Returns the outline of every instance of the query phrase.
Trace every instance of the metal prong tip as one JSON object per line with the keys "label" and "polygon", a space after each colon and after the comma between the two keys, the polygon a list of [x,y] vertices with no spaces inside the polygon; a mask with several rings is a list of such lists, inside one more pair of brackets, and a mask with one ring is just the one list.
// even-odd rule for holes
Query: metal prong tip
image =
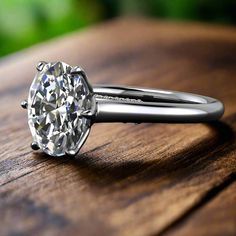
{"label": "metal prong tip", "polygon": [[77,66],[72,68],[70,73],[73,74],[77,74],[83,72],[83,69]]}
{"label": "metal prong tip", "polygon": [[36,142],[32,142],[31,144],[31,148],[34,150],[38,150],[39,148],[38,144]]}
{"label": "metal prong tip", "polygon": [[91,118],[94,114],[89,110],[87,111],[85,111],[81,112],[80,116],[83,117],[87,118]]}
{"label": "metal prong tip", "polygon": [[75,157],[76,156],[76,152],[69,150],[71,151],[66,152],[66,155],[69,157]]}
{"label": "metal prong tip", "polygon": [[44,67],[47,63],[43,61],[41,61],[37,64],[36,68],[38,71],[42,71]]}
{"label": "metal prong tip", "polygon": [[28,104],[26,100],[25,100],[21,102],[21,106],[23,109],[27,109]]}

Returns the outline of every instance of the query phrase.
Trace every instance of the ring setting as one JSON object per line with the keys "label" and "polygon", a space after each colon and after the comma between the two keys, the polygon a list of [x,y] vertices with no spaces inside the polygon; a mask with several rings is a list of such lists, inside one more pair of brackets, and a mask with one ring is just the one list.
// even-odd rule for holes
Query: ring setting
{"label": "ring setting", "polygon": [[160,122],[171,123],[181,123],[185,122],[190,123],[212,121],[220,118],[224,111],[224,105],[218,100],[204,96],[186,93],[161,90],[115,86],[91,86],[83,69],[77,66],[73,67],[63,62],[39,62],[37,66],[37,73],[30,87],[29,92],[28,99],[23,101],[21,105],[28,113],[28,122],[33,140],[31,146],[34,151],[39,149],[51,156],[76,155],[88,137],[92,124],[102,122],[131,122],[135,123],[148,122],[156,123]]}

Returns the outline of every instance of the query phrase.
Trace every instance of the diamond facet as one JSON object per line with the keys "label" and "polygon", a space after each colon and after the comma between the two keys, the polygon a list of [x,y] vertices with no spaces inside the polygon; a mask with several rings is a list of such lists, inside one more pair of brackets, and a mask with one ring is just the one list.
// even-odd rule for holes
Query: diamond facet
{"label": "diamond facet", "polygon": [[62,62],[56,62],[54,63],[47,63],[42,70],[37,73],[31,85],[28,100],[28,122],[34,140],[43,151],[52,156],[61,156],[67,153],[77,153],[85,140],[89,132],[91,124],[91,120],[80,115],[87,111],[94,111],[95,107],[95,104],[91,89],[87,83],[87,81],[81,73],[75,74],[76,73],[71,74],[72,67]]}

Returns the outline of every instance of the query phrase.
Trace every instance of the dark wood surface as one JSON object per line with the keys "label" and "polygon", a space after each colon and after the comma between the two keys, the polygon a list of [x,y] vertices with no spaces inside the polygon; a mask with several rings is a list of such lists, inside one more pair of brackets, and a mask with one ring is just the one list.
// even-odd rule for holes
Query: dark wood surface
{"label": "dark wood surface", "polygon": [[[142,19],[123,19],[99,25],[85,31],[72,34],[28,49],[0,61],[0,148],[0,235],[160,235],[236,235],[236,143],[235,139],[236,129],[236,29],[217,26],[165,23]],[[73,65],[81,65],[86,71],[91,83],[122,84],[192,92],[219,98],[225,103],[226,110],[222,121],[211,124],[100,124],[94,125],[87,141],[77,158],[52,158],[30,149],[31,136],[28,128],[26,111],[20,108],[20,101],[27,97],[28,89],[35,72],[35,66],[38,60],[54,61],[61,60]]]}

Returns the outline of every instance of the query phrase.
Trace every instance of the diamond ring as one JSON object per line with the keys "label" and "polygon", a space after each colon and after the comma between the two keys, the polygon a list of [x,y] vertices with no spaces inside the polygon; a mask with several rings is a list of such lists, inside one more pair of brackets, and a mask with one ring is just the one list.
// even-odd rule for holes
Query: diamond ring
{"label": "diamond ring", "polygon": [[162,90],[115,86],[91,86],[88,81],[85,73],[79,66],[73,67],[61,62],[55,62],[51,63],[39,62],[37,66],[37,73],[30,87],[28,99],[22,102],[20,105],[28,111],[28,122],[33,139],[31,146],[34,150],[40,149],[47,154],[52,156],[75,155],[77,154],[88,136],[92,124],[103,122],[130,122],[137,123],[148,122],[157,123],[161,122],[168,123],[184,123],[207,122],[217,120],[223,115],[224,107],[220,101],[209,97],[187,93]]}

